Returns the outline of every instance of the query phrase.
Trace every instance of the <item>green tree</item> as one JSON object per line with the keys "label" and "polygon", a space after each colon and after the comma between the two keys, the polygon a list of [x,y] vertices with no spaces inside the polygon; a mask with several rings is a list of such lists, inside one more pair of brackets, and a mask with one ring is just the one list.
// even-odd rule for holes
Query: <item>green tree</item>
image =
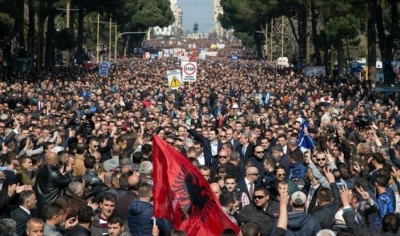
{"label": "green tree", "polygon": [[400,4],[398,0],[385,0],[381,1],[375,0],[370,0],[372,5],[376,5],[376,12],[375,10],[376,18],[376,27],[378,35],[378,42],[381,53],[382,59],[385,61],[392,61],[394,57],[396,50],[398,40],[400,40],[400,28],[399,24],[400,20],[399,12],[400,8]]}
{"label": "green tree", "polygon": [[[167,0],[127,0],[123,8],[118,9],[116,14],[118,18],[117,20],[119,25],[121,25],[120,30],[123,32],[145,32],[151,27],[165,27],[171,25],[175,20],[172,12],[170,6],[170,2]],[[133,52],[133,48],[140,46],[146,34],[144,33],[138,33],[123,36],[124,43],[122,48],[125,48],[127,42],[128,44],[128,51],[129,53]]]}
{"label": "green tree", "polygon": [[103,14],[108,14],[107,20],[111,14],[115,15],[119,8],[124,8],[126,2],[122,0],[113,1],[103,0],[72,0],[71,5],[78,9],[78,19],[77,42],[77,63],[81,65],[84,61],[84,53],[83,49],[84,37],[84,20],[85,16],[93,12],[97,12],[103,16]]}
{"label": "green tree", "polygon": [[358,18],[352,14],[348,14],[346,15],[337,17],[333,17],[329,19],[325,26],[325,31],[330,41],[333,45],[337,51],[338,70],[338,74],[343,75],[344,71],[345,60],[344,45],[344,41],[348,42],[349,39],[352,40],[356,38],[359,34],[360,22]]}
{"label": "green tree", "polygon": [[275,1],[271,0],[267,2],[259,0],[221,0],[221,6],[223,7],[224,13],[218,17],[219,20],[224,28],[233,28],[237,32],[246,33],[253,36],[256,46],[257,53],[258,57],[262,58],[262,45],[264,38],[259,34],[255,31],[261,31],[265,30],[264,25],[271,19],[271,15],[268,15],[270,11],[276,3]]}

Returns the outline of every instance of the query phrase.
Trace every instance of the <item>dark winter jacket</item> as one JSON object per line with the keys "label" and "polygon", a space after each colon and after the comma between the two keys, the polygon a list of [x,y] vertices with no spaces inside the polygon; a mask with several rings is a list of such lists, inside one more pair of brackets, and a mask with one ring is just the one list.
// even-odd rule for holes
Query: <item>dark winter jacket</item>
{"label": "dark winter jacket", "polygon": [[288,220],[287,231],[286,235],[288,236],[295,235],[302,235],[315,236],[317,233],[321,228],[318,220],[310,214],[302,211],[293,211],[288,214]]}
{"label": "dark winter jacket", "polygon": [[269,201],[267,208],[265,211],[261,208],[257,207],[255,204],[251,204],[247,205],[241,210],[237,216],[237,218],[239,225],[243,223],[249,222],[253,222],[257,223],[259,227],[261,232],[261,236],[270,236],[273,230],[275,222],[279,215],[279,203],[273,201]]}
{"label": "dark winter jacket", "polygon": [[333,198],[333,202],[322,206],[313,207],[315,208],[312,211],[312,216],[313,216],[319,220],[321,228],[324,229],[329,229],[333,226],[335,218],[335,215],[339,209],[342,203],[340,197],[340,195],[338,187],[336,183],[330,183],[330,186],[332,193]]}
{"label": "dark winter jacket", "polygon": [[38,170],[35,183],[34,188],[37,198],[37,203],[36,207],[37,211],[37,216],[40,218],[44,218],[44,215],[46,207],[55,201],[59,197],[63,196],[63,191],[68,185],[71,181],[72,176],[68,173],[64,175],[60,173],[58,168],[48,164],[46,164]]}
{"label": "dark winter jacket", "polygon": [[[153,219],[153,206],[148,202],[137,200],[133,200],[130,204],[128,208],[128,214],[127,221],[130,233],[134,236],[141,236],[152,235]],[[169,231],[170,225],[168,221],[163,219],[156,219],[156,223],[160,231],[160,235],[167,235],[168,231]]]}
{"label": "dark winter jacket", "polygon": [[86,228],[78,224],[79,225],[76,225],[71,228],[66,232],[65,236],[91,236],[91,231]]}
{"label": "dark winter jacket", "polygon": [[371,231],[368,229],[363,228],[359,227],[355,220],[355,213],[350,210],[346,210],[345,208],[343,215],[347,228],[355,235],[370,236],[381,236],[379,235],[386,236],[394,236],[399,234],[396,234],[388,232],[384,232],[378,231],[380,232],[375,231]]}

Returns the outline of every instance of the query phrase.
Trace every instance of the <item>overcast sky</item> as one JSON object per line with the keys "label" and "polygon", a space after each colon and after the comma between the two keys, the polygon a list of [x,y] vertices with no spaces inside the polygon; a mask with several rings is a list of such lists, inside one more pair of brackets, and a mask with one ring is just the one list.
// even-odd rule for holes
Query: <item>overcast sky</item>
{"label": "overcast sky", "polygon": [[194,25],[197,21],[199,28],[199,32],[208,32],[213,26],[213,0],[178,0],[178,5],[182,6],[183,12],[183,19],[182,24],[184,29],[192,31]]}

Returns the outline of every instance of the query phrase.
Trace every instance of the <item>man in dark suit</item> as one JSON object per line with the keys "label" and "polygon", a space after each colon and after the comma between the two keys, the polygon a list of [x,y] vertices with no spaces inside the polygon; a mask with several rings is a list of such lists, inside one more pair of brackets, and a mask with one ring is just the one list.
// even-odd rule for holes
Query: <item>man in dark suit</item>
{"label": "man in dark suit", "polygon": [[227,141],[231,143],[233,147],[233,150],[237,150],[236,149],[240,144],[241,143],[237,140],[233,139],[233,129],[231,128],[227,128],[226,131],[226,135]]}
{"label": "man in dark suit", "polygon": [[254,155],[254,147],[249,141],[249,133],[243,133],[240,137],[240,144],[236,149],[240,154],[242,160],[246,163],[250,157]]}
{"label": "man in dark suit", "polygon": [[252,202],[255,188],[256,188],[260,185],[260,181],[258,181],[259,175],[259,173],[258,168],[252,165],[246,168],[246,175],[244,179],[238,181],[237,186],[239,193],[241,205],[243,207],[251,203]]}
{"label": "man in dark suit", "polygon": [[218,113],[225,114],[225,108],[223,107],[221,102],[219,100],[218,102],[217,100],[216,105],[213,109],[213,115],[216,119],[218,117]]}
{"label": "man in dark suit", "polygon": [[35,192],[31,190],[25,190],[20,193],[19,198],[19,207],[14,210],[11,214],[11,219],[13,219],[16,223],[16,231],[19,236],[23,236],[26,235],[26,227],[27,223],[31,217],[31,210],[35,207],[36,203],[36,199]]}
{"label": "man in dark suit", "polygon": [[[199,134],[194,130],[190,129],[188,129],[189,134],[193,136],[195,140],[196,140],[201,143],[202,143],[203,147],[204,157],[206,161],[206,163],[204,163],[210,167],[217,161],[219,152],[222,148],[222,144],[218,139],[218,130],[213,128],[212,127],[209,131],[209,137],[208,139]],[[212,160],[211,161],[210,165],[206,164],[208,160]]]}

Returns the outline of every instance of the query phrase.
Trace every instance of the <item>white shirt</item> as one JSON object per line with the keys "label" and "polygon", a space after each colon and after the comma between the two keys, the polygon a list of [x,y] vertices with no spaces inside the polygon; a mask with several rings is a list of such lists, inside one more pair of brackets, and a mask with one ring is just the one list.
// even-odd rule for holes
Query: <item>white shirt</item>
{"label": "white shirt", "polygon": [[29,214],[30,216],[30,211],[22,206],[19,206],[19,207]]}
{"label": "white shirt", "polygon": [[[252,184],[254,183],[251,183],[247,178],[243,179],[245,180],[246,185],[248,189],[248,193],[251,194],[250,188],[251,190],[251,184]],[[253,192],[254,190],[254,185],[253,186]]]}
{"label": "white shirt", "polygon": [[202,155],[197,157],[197,159],[200,165],[205,165],[205,161],[204,154],[202,154]]}
{"label": "white shirt", "polygon": [[215,142],[210,142],[211,148],[212,156],[214,156],[218,155],[218,141],[213,141]]}
{"label": "white shirt", "polygon": [[287,146],[286,144],[283,148],[284,155],[285,154],[287,154]]}

